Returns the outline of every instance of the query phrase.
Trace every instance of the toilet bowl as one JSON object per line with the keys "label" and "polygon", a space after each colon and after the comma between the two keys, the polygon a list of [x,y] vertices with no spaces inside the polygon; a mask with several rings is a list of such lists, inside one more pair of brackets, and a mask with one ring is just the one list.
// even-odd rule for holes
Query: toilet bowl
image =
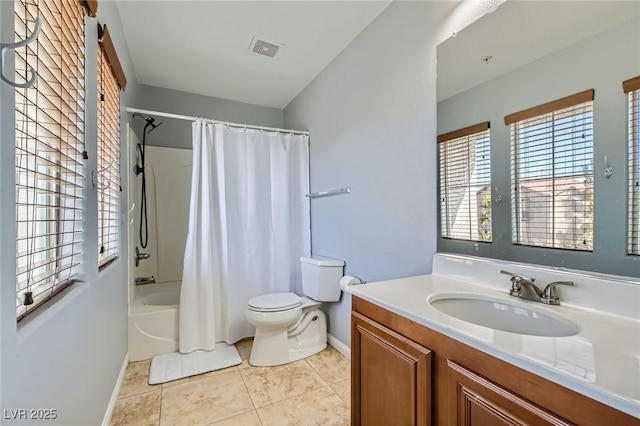
{"label": "toilet bowl", "polygon": [[344,261],[317,256],[301,258],[303,290],[308,297],[301,297],[293,293],[277,293],[258,296],[249,300],[245,314],[247,321],[256,327],[256,331],[249,361],[252,366],[271,366],[284,364],[308,357],[325,349],[327,345],[326,315],[319,309],[322,301],[338,301],[341,293],[339,281],[342,276]]}
{"label": "toilet bowl", "polygon": [[[277,293],[251,299],[246,313],[247,320],[256,327],[256,332],[249,361],[252,366],[270,366],[279,365],[298,360],[322,351],[327,346],[326,321],[324,313],[319,310],[320,303],[307,298],[302,298],[292,293]],[[283,304],[278,311],[276,307],[264,308],[263,297],[268,297],[273,301],[278,299],[287,300],[297,299],[297,304],[293,305]]]}

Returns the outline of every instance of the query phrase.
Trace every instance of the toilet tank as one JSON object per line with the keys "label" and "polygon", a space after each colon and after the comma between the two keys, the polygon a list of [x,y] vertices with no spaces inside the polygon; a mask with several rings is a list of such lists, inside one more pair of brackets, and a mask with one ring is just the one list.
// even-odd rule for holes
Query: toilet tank
{"label": "toilet tank", "polygon": [[313,255],[312,257],[300,257],[301,265],[302,285],[304,294],[309,297],[317,301],[331,302],[335,302],[339,300],[341,295],[340,280],[343,276],[344,261],[321,256]]}

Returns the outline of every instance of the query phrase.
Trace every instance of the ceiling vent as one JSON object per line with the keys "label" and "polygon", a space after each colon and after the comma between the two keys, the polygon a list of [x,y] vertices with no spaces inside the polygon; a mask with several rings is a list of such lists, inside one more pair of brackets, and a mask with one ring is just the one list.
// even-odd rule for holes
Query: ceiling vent
{"label": "ceiling vent", "polygon": [[268,42],[254,37],[250,46],[250,51],[254,52],[254,53],[270,57],[274,57],[281,47],[285,46],[277,43]]}

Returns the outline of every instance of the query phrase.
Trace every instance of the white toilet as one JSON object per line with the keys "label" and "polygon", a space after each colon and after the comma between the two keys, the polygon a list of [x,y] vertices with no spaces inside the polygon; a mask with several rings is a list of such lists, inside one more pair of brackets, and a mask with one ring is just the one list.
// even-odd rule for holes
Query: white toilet
{"label": "white toilet", "polygon": [[308,297],[300,297],[293,293],[277,293],[260,296],[250,299],[245,314],[247,320],[257,328],[249,361],[252,366],[271,366],[284,364],[304,358],[324,350],[327,344],[326,316],[319,308],[322,302],[335,302],[340,299],[341,291],[339,283],[343,275],[344,261],[320,256],[300,257],[303,292]]}

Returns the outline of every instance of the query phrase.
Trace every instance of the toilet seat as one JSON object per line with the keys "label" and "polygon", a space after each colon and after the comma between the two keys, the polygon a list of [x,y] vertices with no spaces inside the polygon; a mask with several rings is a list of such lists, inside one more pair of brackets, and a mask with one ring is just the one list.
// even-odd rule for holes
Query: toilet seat
{"label": "toilet seat", "polygon": [[303,301],[300,297],[293,293],[289,292],[287,293],[277,293],[258,296],[253,298],[248,301],[248,306],[250,310],[261,312],[276,312],[288,310],[296,308],[302,305]]}

